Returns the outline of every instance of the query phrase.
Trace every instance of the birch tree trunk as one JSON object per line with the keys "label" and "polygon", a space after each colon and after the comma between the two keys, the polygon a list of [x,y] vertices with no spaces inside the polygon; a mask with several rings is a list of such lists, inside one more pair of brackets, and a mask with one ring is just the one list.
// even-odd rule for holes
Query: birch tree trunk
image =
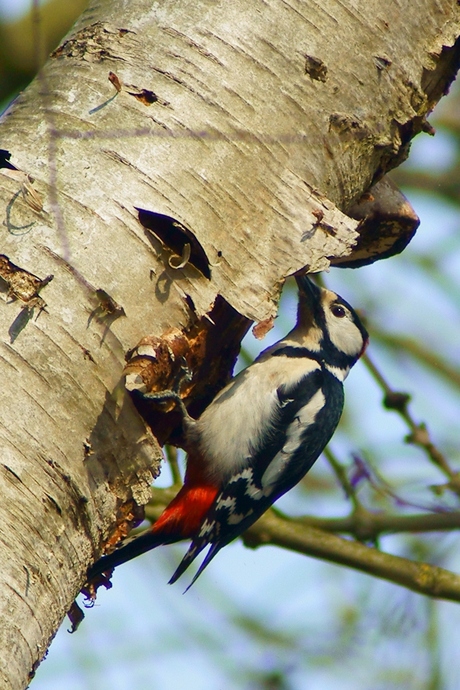
{"label": "birch tree trunk", "polygon": [[[284,278],[298,270],[319,271],[331,265],[362,260],[355,246],[365,225],[358,226],[359,201],[368,188],[405,157],[411,137],[425,127],[425,117],[453,79],[458,64],[459,6],[454,0],[423,0],[403,8],[399,2],[239,0],[164,0],[160,4],[141,0],[96,0],[50,58],[44,69],[3,118],[1,138],[6,167],[0,169],[0,194],[3,217],[0,267],[5,299],[0,305],[1,426],[0,653],[0,688],[25,688],[84,580],[86,570],[110,535],[118,536],[141,515],[162,451],[124,390],[124,354],[148,333],[160,337],[168,328],[206,330],[200,317],[214,309],[195,379],[202,406],[226,376],[243,332],[252,320],[269,326]],[[170,255],[172,241],[165,235],[163,247],[139,221],[138,208],[163,216],[140,215],[144,224],[188,234],[193,254],[181,269]],[[213,370],[205,386],[201,381],[213,347],[218,355],[226,349],[226,371]]]}

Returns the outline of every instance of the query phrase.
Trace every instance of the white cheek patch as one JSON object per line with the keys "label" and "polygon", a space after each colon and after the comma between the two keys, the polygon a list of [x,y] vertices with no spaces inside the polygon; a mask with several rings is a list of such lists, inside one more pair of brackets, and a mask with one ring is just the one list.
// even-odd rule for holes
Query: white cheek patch
{"label": "white cheek patch", "polygon": [[340,351],[352,357],[358,356],[362,349],[363,343],[363,338],[361,333],[349,314],[342,318],[334,317],[328,308],[326,311],[326,323],[328,332],[333,345]]}
{"label": "white cheek patch", "polygon": [[325,404],[325,396],[320,388],[305,406],[301,408],[294,419],[289,426],[286,433],[286,440],[281,451],[278,452],[263,474],[261,482],[264,490],[264,495],[268,495],[284,473],[291,460],[293,454],[302,445],[302,435],[307,428],[315,423],[316,416]]}

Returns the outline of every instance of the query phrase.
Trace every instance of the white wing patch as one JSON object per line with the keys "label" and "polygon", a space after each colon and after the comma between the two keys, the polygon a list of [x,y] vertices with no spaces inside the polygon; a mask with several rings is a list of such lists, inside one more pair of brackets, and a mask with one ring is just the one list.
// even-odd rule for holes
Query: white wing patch
{"label": "white wing patch", "polygon": [[275,456],[263,474],[261,481],[262,486],[264,489],[264,495],[268,495],[267,490],[277,484],[279,478],[284,472],[293,454],[301,444],[301,437],[306,428],[313,424],[319,411],[325,406],[325,396],[320,388],[305,406],[300,409],[295,418],[288,427],[286,435],[286,440],[282,448]]}
{"label": "white wing patch", "polygon": [[230,513],[227,519],[227,524],[232,525],[234,525],[239,524],[242,520],[246,518],[254,512],[251,508],[248,512],[244,513]]}
{"label": "white wing patch", "polygon": [[[246,487],[244,493],[249,497],[254,500],[259,500],[264,494],[261,490],[253,481],[253,469],[249,467],[231,477],[227,484],[229,485],[243,479],[246,483]],[[217,507],[220,507],[220,500],[217,504]]]}
{"label": "white wing patch", "polygon": [[205,520],[202,525],[198,536],[199,536],[200,539],[204,537],[206,537],[212,533],[215,527],[216,523],[214,520],[210,521],[211,520]]}
{"label": "white wing patch", "polygon": [[236,498],[234,497],[228,497],[224,498],[222,497],[217,501],[216,506],[216,510],[224,509],[226,508],[231,512],[234,510],[236,502]]}

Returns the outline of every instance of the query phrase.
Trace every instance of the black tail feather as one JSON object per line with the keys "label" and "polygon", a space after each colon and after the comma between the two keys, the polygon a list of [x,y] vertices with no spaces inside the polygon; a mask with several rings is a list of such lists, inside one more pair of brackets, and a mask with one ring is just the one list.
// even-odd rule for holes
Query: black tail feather
{"label": "black tail feather", "polygon": [[[200,552],[209,545],[209,542],[205,542],[200,545],[192,544],[168,583],[169,584],[175,583],[187,569]],[[193,579],[184,592],[185,594],[195,582],[213,558],[222,547],[222,544],[215,543],[211,545],[211,547],[205,557]]]}
{"label": "black tail feather", "polygon": [[87,580],[89,582],[97,576],[105,572],[112,570],[116,567],[160,545],[164,544],[173,543],[182,539],[174,536],[169,537],[164,534],[157,534],[149,528],[138,535],[123,540],[117,548],[111,553],[103,556],[88,569]]}

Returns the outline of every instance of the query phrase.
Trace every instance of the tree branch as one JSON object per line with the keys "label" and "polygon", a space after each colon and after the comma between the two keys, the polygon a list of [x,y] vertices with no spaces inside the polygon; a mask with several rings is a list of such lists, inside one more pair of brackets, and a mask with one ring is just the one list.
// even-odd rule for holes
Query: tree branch
{"label": "tree branch", "polygon": [[419,563],[383,552],[371,547],[333,535],[312,527],[300,526],[297,522],[283,519],[270,510],[252,527],[243,536],[244,543],[253,548],[263,545],[271,544],[300,553],[343,565],[405,587],[420,594],[460,602],[460,576],[442,568],[425,563]]}

